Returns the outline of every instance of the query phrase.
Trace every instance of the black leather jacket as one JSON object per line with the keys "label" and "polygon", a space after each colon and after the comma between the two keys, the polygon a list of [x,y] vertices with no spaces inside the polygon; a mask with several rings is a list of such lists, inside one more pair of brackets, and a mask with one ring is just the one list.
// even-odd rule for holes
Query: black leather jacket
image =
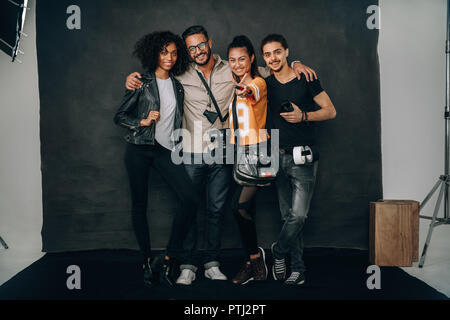
{"label": "black leather jacket", "polygon": [[[160,101],[158,88],[156,78],[154,72],[148,72],[143,74],[141,80],[143,83],[142,87],[133,91],[127,90],[118,110],[114,117],[114,123],[129,129],[128,134],[124,137],[127,142],[138,145],[155,145],[155,122],[147,127],[140,127],[140,120],[147,118],[150,111],[160,111]],[[176,98],[176,111],[174,119],[174,130],[181,128],[183,110],[184,94],[184,90],[180,82],[171,75],[170,77],[172,81]]]}

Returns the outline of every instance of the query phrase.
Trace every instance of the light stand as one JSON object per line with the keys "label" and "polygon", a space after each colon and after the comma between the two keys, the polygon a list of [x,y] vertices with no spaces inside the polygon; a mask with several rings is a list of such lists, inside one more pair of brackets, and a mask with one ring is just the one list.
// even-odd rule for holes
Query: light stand
{"label": "light stand", "polygon": [[0,237],[0,244],[6,249],[8,249],[8,246],[1,236]]}
{"label": "light stand", "polygon": [[12,63],[16,60],[20,63],[22,63],[17,57],[17,53],[24,54],[24,52],[19,49],[19,45],[22,35],[26,37],[28,36],[22,31],[24,26],[25,18],[27,10],[31,10],[28,6],[28,0],[4,0],[0,2],[1,21],[0,28],[0,49],[12,57]]}
{"label": "light stand", "polygon": [[[420,205],[419,210],[421,210],[438,188],[440,185],[440,190],[439,194],[432,217],[424,216],[420,215],[420,218],[427,219],[431,219],[427,237],[419,263],[419,268],[422,268],[425,261],[427,250],[429,246],[434,227],[445,224],[450,224],[449,211],[449,185],[450,181],[449,172],[449,127],[450,115],[449,111],[450,99],[450,90],[449,86],[450,82],[450,38],[449,40],[450,32],[450,0],[447,0],[447,24],[446,47],[446,102],[444,115],[445,123],[445,174],[440,176],[439,179],[430,192],[425,198]],[[444,199],[444,218],[436,218],[439,211],[442,199]]]}

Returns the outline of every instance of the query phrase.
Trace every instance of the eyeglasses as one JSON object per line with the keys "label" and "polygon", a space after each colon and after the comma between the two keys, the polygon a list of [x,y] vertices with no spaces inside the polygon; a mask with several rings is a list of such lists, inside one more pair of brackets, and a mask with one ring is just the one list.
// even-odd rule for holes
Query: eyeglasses
{"label": "eyeglasses", "polygon": [[201,50],[205,49],[205,48],[207,44],[207,42],[202,42],[195,46],[192,46],[188,47],[189,52],[195,52],[197,47],[198,48]]}

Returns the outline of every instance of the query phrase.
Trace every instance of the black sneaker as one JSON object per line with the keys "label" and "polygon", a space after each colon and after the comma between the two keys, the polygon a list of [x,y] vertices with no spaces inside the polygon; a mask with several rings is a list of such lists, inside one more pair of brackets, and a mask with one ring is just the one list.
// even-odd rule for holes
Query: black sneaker
{"label": "black sneaker", "polygon": [[258,249],[260,254],[260,257],[253,259],[250,260],[253,274],[253,279],[256,280],[266,280],[268,272],[267,267],[265,260],[265,253],[263,248],[259,247]]}
{"label": "black sneaker", "polygon": [[274,253],[273,248],[276,243],[275,242],[271,245],[272,259],[273,257],[272,274],[274,279],[277,280],[284,280],[286,277],[286,263],[284,258],[280,259],[276,259]]}
{"label": "black sneaker", "polygon": [[292,272],[290,276],[284,283],[284,284],[289,285],[301,285],[305,283],[305,277],[303,272]]}
{"label": "black sneaker", "polygon": [[176,271],[176,262],[174,258],[170,258],[168,259],[164,259],[161,270],[160,275],[160,283],[170,286],[174,286],[175,280],[173,279],[177,278],[174,275]]}
{"label": "black sneaker", "polygon": [[148,286],[152,286],[154,284],[153,281],[153,273],[150,264],[150,259],[146,259],[146,260],[143,264],[144,283],[144,284]]}
{"label": "black sneaker", "polygon": [[233,279],[232,281],[235,285],[236,284],[244,285],[253,280],[254,280],[253,276],[252,267],[250,262],[245,262],[238,273]]}

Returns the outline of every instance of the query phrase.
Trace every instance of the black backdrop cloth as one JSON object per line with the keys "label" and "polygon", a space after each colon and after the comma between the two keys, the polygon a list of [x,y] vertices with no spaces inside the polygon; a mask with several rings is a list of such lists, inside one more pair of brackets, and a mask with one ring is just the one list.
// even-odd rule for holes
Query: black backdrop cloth
{"label": "black backdrop cloth", "polygon": [[[205,25],[213,42],[213,51],[225,58],[227,45],[235,35],[246,34],[256,47],[259,65],[265,65],[258,48],[263,37],[270,33],[281,33],[288,39],[291,60],[298,59],[318,72],[321,82],[337,108],[337,119],[320,124],[319,137],[321,157],[315,194],[305,229],[305,245],[311,247],[368,248],[369,202],[382,198],[379,65],[377,52],[378,30],[369,30],[366,25],[368,6],[378,3],[372,0],[299,0],[271,2],[230,0],[226,1],[120,1],[116,0],[76,1],[37,1],[36,17],[40,102],[40,128],[43,194],[43,252],[55,252],[100,249],[137,249],[131,223],[129,186],[123,160],[125,145],[123,138],[124,130],[114,125],[112,119],[124,92],[125,76],[134,71],[142,71],[138,61],[130,55],[136,41],[145,34],[157,30],[170,30],[179,34],[193,24]],[[155,173],[150,191],[149,220],[152,243],[155,248],[165,248],[177,201],[165,182]],[[260,245],[267,248],[276,237],[281,225],[275,187],[268,187],[258,193],[257,224]],[[223,224],[222,245],[225,249],[242,247],[236,225],[228,208]],[[79,5],[82,29],[69,30],[65,21],[72,15],[65,12],[72,4]],[[198,220],[200,235],[204,229],[204,208],[200,209]],[[200,236],[200,249],[204,239]]]}

